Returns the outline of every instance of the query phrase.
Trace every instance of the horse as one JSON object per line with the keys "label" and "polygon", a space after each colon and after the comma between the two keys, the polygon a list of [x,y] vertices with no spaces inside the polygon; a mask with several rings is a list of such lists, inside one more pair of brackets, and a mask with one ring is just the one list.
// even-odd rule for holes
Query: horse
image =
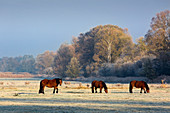
{"label": "horse", "polygon": [[53,88],[54,87],[53,93],[55,93],[55,89],[57,89],[56,93],[58,93],[58,85],[59,83],[61,87],[62,83],[62,79],[58,78],[56,78],[51,80],[45,79],[41,80],[40,85],[39,95],[41,93],[45,94],[44,93],[44,90],[45,86],[49,88]]}
{"label": "horse", "polygon": [[139,81],[133,80],[135,81],[131,81],[129,87],[129,92],[132,93],[134,93],[132,91],[133,87],[140,88],[141,88],[141,90],[140,92],[141,94],[143,89],[145,94],[146,92],[149,93],[149,88],[146,82],[144,81]]}
{"label": "horse", "polygon": [[93,80],[95,81],[92,81],[91,85],[92,85],[91,89],[92,87],[92,93],[94,93],[94,86],[95,88],[96,94],[97,92],[97,88],[100,88],[100,93],[102,93],[102,88],[104,87],[105,94],[106,93],[108,93],[108,89],[106,85],[103,81],[99,81]]}

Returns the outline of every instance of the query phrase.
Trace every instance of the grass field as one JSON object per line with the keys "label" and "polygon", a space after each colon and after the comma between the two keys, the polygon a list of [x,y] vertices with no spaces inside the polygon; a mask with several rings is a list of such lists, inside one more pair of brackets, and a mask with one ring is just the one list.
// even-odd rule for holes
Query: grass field
{"label": "grass field", "polygon": [[[49,88],[45,88],[45,94],[38,94],[39,86],[39,80],[0,80],[0,112],[7,113],[18,113],[23,112],[21,113],[34,112],[54,112],[75,113],[73,112],[80,113],[100,113],[107,112],[105,113],[114,112],[119,113],[123,112],[125,113],[130,112],[128,113],[137,112],[151,112],[155,113],[156,112],[165,113],[170,112],[170,84],[165,84],[167,85],[161,88],[161,84],[149,84],[150,89],[150,93],[146,94],[140,94],[140,89],[133,89],[134,93],[132,94],[129,93],[128,84],[116,84],[106,83],[110,89],[108,94],[103,93],[93,94],[91,93],[90,84],[91,83],[82,83],[80,88],[80,82],[73,82],[69,85],[64,84],[64,81],[62,86],[59,86],[59,94],[52,94],[53,89]],[[86,85],[89,84],[89,87]]]}

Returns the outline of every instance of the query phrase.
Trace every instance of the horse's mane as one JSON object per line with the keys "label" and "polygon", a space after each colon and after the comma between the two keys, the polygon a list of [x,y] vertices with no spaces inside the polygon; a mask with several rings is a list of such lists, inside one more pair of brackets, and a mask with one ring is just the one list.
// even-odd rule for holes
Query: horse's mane
{"label": "horse's mane", "polygon": [[103,85],[104,89],[108,89],[107,88],[106,84],[102,81],[101,81]]}
{"label": "horse's mane", "polygon": [[55,80],[59,80],[58,81],[63,79],[59,78],[55,78]]}
{"label": "horse's mane", "polygon": [[147,90],[149,90],[149,88],[146,82],[144,82],[146,89]]}

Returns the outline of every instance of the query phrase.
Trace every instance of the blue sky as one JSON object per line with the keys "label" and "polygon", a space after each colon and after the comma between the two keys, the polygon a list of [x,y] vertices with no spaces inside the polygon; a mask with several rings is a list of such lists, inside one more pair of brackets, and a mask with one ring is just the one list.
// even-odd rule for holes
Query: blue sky
{"label": "blue sky", "polygon": [[51,51],[55,51],[59,48],[61,44],[66,42],[70,43],[73,36],[77,37],[80,33],[84,33],[88,31],[92,28],[98,25],[104,25],[108,24],[117,25],[122,28],[128,28],[134,42],[138,38],[146,34],[150,27],[151,18],[161,11],[170,10],[170,0],[0,0],[0,58],[5,57],[11,57],[27,55],[34,55],[36,58],[36,55],[43,53],[48,50]]}

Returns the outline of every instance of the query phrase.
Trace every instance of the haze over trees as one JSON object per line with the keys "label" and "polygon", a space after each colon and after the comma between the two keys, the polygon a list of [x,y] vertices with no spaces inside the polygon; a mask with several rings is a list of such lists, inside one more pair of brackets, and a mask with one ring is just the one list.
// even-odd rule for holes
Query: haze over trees
{"label": "haze over trees", "polygon": [[35,74],[39,73],[40,74],[54,75],[62,77],[74,77],[83,76],[87,77],[92,76],[116,76],[120,77],[133,76],[145,76],[149,78],[149,79],[153,79],[161,75],[170,75],[170,14],[170,10],[166,10],[156,14],[156,16],[152,18],[150,28],[144,37],[140,37],[135,41],[138,43],[134,43],[131,36],[128,32],[127,28],[124,29],[114,25],[100,25],[93,28],[88,31],[89,32],[79,34],[79,37],[73,37],[71,44],[63,43],[60,47],[56,52],[51,52],[47,51],[42,54],[40,54],[35,58],[30,55],[26,55],[22,57],[14,57],[16,58],[9,57],[5,57],[0,59],[0,72],[27,72]]}

